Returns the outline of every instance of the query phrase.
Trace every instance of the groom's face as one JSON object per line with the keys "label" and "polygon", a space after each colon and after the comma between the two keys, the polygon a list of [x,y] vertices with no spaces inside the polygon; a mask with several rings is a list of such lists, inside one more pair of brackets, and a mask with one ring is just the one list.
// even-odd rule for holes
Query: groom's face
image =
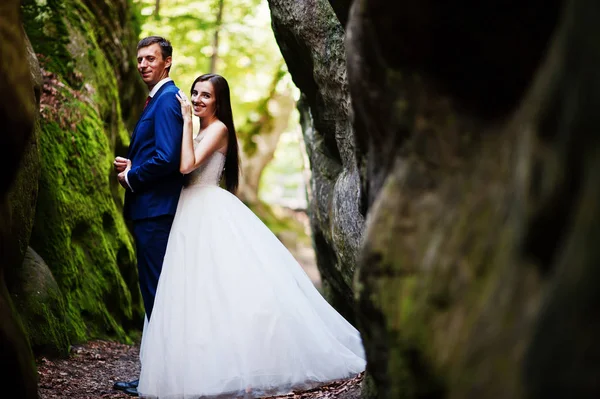
{"label": "groom's face", "polygon": [[150,90],[161,80],[169,76],[168,68],[171,66],[171,57],[163,58],[160,45],[158,43],[154,43],[148,46],[140,48],[137,53],[137,60],[138,70],[144,82]]}

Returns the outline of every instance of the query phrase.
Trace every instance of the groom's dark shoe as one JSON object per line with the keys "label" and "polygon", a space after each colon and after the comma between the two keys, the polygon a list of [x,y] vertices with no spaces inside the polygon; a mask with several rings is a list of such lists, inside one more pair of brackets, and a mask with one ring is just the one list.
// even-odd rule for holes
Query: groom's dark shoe
{"label": "groom's dark shoe", "polygon": [[139,396],[137,389],[138,388],[132,387],[133,388],[128,388],[122,391],[131,396],[135,396],[135,397]]}
{"label": "groom's dark shoe", "polygon": [[133,388],[137,388],[137,387],[139,383],[139,379],[138,379],[126,382],[122,381],[116,381],[113,386],[114,389],[125,391],[125,390]]}

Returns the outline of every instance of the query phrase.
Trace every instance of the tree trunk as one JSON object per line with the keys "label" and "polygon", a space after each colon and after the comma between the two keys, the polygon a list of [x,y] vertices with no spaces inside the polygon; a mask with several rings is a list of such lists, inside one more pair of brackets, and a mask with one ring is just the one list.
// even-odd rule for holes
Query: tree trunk
{"label": "tree trunk", "polygon": [[219,36],[222,24],[223,13],[224,5],[224,0],[218,0],[218,6],[215,24],[215,29],[213,37],[212,48],[212,54],[210,60],[210,65],[209,69],[210,73],[216,73],[216,65],[218,60],[219,54]]}
{"label": "tree trunk", "polygon": [[277,71],[273,79],[268,96],[258,103],[257,111],[260,115],[259,121],[247,121],[239,130],[239,134],[244,140],[244,145],[241,152],[242,177],[238,194],[243,201],[249,204],[255,204],[259,201],[258,194],[259,182],[265,167],[272,159],[281,135],[288,126],[291,113],[295,105],[290,88],[282,92],[277,91],[278,84],[285,73],[282,65]]}

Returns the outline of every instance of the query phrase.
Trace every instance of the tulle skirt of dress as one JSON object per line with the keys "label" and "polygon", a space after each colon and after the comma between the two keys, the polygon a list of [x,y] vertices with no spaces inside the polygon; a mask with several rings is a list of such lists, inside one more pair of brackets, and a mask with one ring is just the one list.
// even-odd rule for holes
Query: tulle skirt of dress
{"label": "tulle skirt of dress", "polygon": [[334,380],[354,376],[365,369],[365,356],[359,332],[331,307],[316,289],[299,264],[267,227],[235,196],[216,186],[193,186],[183,189],[172,228],[151,319],[144,329],[140,356],[142,367],[138,389],[140,396],[161,399],[218,397],[224,398],[269,396],[288,393],[293,389],[306,389]]}

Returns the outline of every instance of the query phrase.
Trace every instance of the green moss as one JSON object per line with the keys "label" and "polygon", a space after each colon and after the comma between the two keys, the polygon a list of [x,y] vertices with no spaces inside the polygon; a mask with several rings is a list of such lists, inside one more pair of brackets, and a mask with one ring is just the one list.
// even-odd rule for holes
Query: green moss
{"label": "green moss", "polygon": [[20,315],[24,322],[31,346],[36,353],[52,354],[66,357],[70,343],[67,334],[68,328],[65,322],[65,306],[63,296],[47,266],[39,256],[29,247],[19,276],[20,280],[18,291],[12,293],[13,299]]}
{"label": "green moss", "polygon": [[56,296],[49,298],[52,302],[43,299],[32,301],[36,296],[29,297],[30,301],[26,302],[27,309],[34,317],[27,320],[26,330],[28,334],[34,352],[39,353],[51,354],[63,357],[67,357],[70,343],[66,333],[68,331],[64,323],[64,319],[59,319],[56,315],[64,312],[62,296]]}
{"label": "green moss", "polygon": [[0,358],[0,363],[3,369],[3,379],[11,384],[10,388],[13,395],[15,394],[20,398],[28,399],[38,398],[37,389],[37,372],[33,354],[23,324],[7,290],[2,277],[0,275],[0,316],[2,323],[0,326],[0,336],[2,339],[2,355]]}
{"label": "green moss", "polygon": [[[415,153],[405,159],[403,165],[387,178],[377,202],[370,211],[371,218],[365,242],[365,257],[361,264],[361,301],[368,303],[364,308],[381,313],[381,318],[370,320],[371,337],[384,337],[380,346],[370,346],[370,359],[376,356],[380,369],[375,381],[379,388],[389,391],[389,397],[466,397],[477,386],[487,386],[500,392],[514,392],[518,353],[511,347],[512,333],[524,331],[522,298],[525,291],[528,295],[536,289],[522,289],[527,274],[521,269],[499,266],[513,264],[515,233],[508,222],[511,191],[505,189],[512,176],[499,159],[502,155],[501,148],[491,140],[475,152],[479,158],[462,160],[464,169],[449,171],[449,167],[440,167],[440,176],[430,169],[425,173]],[[435,181],[423,191],[418,184],[426,179]],[[502,386],[494,384],[491,379],[504,382]]]}
{"label": "green moss", "polygon": [[33,227],[40,171],[40,158],[38,145],[39,139],[39,121],[36,120],[35,129],[24,152],[20,168],[14,183],[8,194],[8,203],[10,216],[2,220],[1,224],[7,224],[3,229],[8,229],[9,233],[3,239],[4,250],[3,257],[5,264],[4,274],[9,292],[14,287],[27,249],[31,231]]}
{"label": "green moss", "polygon": [[401,234],[407,236],[414,232],[412,223],[407,215],[409,211],[399,212],[398,207],[403,205],[397,201],[403,197],[403,185],[392,176],[386,182],[382,190],[382,201],[375,206],[367,235],[368,239],[364,253],[368,255],[362,263],[370,267],[364,270],[361,300],[366,301],[384,317],[371,327],[379,330],[376,335],[385,339],[386,355],[379,360],[384,362],[376,384],[382,391],[383,398],[416,398],[439,394],[443,388],[438,371],[431,363],[435,330],[430,327],[432,312],[426,273],[420,274],[414,269],[415,259],[420,259],[421,253],[398,242],[397,236]]}
{"label": "green moss", "polygon": [[373,380],[373,378],[367,373],[364,378],[363,382],[361,386],[361,399],[375,399],[383,397],[380,396],[377,385]]}
{"label": "green moss", "polygon": [[[71,326],[70,338],[77,341],[93,336],[113,335],[127,341],[127,335],[115,317],[131,319],[135,308],[130,291],[118,268],[134,268],[133,246],[121,216],[114,202],[106,180],[111,166],[112,155],[100,121],[94,111],[84,104],[75,101],[70,104],[63,104],[64,112],[72,114],[74,126],[73,130],[63,128],[55,122],[47,122],[43,127],[41,142],[43,158],[37,214],[31,245],[35,248],[49,265],[62,291],[66,293],[67,313]],[[117,255],[126,252],[124,264],[118,266]]]}
{"label": "green moss", "polygon": [[[137,280],[133,242],[121,214],[123,193],[112,173],[112,162],[116,147],[123,148],[129,143],[129,136],[122,117],[118,75],[124,56],[103,36],[110,27],[98,24],[106,20],[112,9],[121,5],[91,3],[94,13],[87,7],[85,0],[50,0],[44,1],[24,0],[23,7],[25,26],[45,73],[45,95],[42,99],[42,112],[40,146],[41,164],[38,204],[30,246],[40,254],[53,274],[64,300],[66,337],[71,341],[83,341],[93,337],[114,338],[131,343],[133,327],[138,328],[143,313]],[[123,34],[137,41],[134,27],[123,26]],[[42,314],[47,310],[40,308],[31,313]]]}
{"label": "green moss", "polygon": [[46,64],[48,69],[58,73],[66,79],[70,79],[73,75],[75,65],[71,56],[67,49],[69,41],[69,33],[66,24],[62,17],[68,10],[66,2],[62,0],[22,0],[22,13],[25,29],[35,51],[42,58],[40,61]]}

